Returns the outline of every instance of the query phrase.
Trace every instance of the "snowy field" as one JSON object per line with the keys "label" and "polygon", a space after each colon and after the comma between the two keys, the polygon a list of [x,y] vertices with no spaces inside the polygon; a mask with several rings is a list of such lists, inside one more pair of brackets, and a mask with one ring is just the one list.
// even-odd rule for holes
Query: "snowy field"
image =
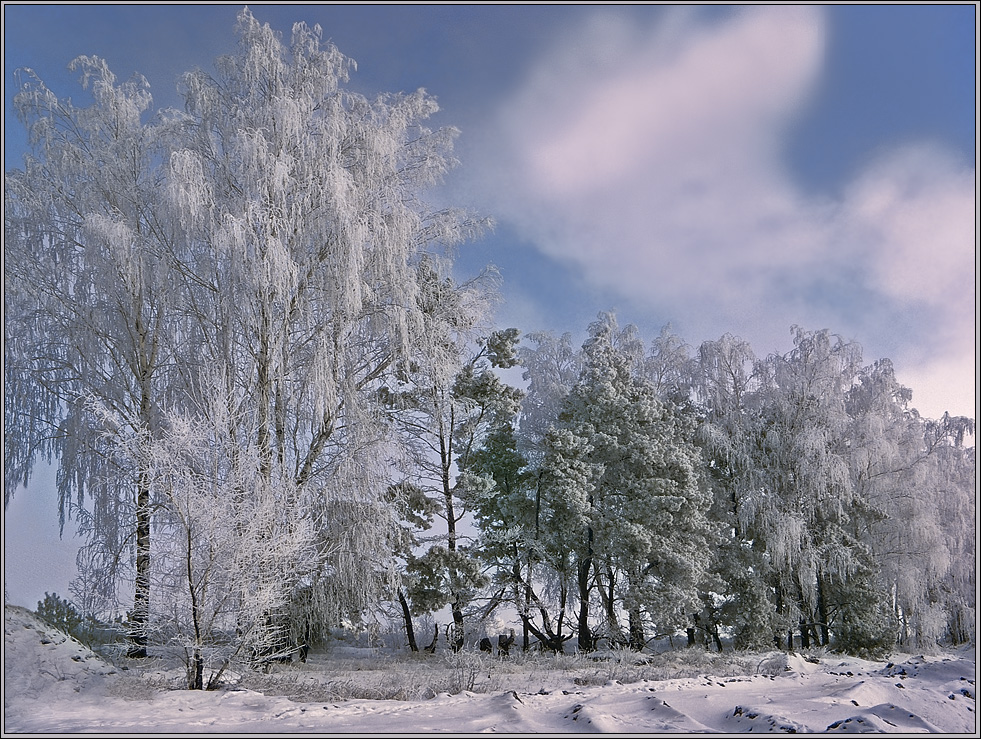
{"label": "snowy field", "polygon": [[808,657],[778,653],[721,657],[699,651],[680,650],[637,664],[615,656],[603,660],[517,656],[507,660],[481,654],[396,656],[349,648],[313,655],[306,664],[282,666],[269,675],[230,676],[226,687],[210,692],[171,689],[182,680],[182,666],[151,659],[125,669],[113,666],[73,639],[46,625],[25,608],[5,606],[4,683],[4,733],[356,733],[393,734],[514,732],[523,733],[605,732],[612,733],[870,732],[976,734],[974,649],[935,655],[896,654],[889,661],[873,662],[830,654]]}

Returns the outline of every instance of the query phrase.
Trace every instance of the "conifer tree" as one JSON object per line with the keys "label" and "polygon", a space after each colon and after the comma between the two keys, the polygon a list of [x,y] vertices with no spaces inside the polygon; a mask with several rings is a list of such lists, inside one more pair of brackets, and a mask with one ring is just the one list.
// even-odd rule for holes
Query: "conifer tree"
{"label": "conifer tree", "polygon": [[[595,592],[605,616],[602,631],[612,642],[642,649],[646,642],[647,625],[670,631],[687,623],[688,615],[698,609],[698,592],[707,569],[713,533],[706,516],[709,498],[699,474],[700,458],[691,438],[694,430],[657,399],[653,387],[639,376],[636,367],[644,351],[633,327],[620,331],[612,314],[601,314],[583,348],[583,371],[565,404],[556,429],[546,438],[547,454],[543,464],[551,526],[575,545],[579,607],[579,649],[588,650],[596,645],[589,610]],[[628,620],[626,631],[621,623],[624,612]]]}

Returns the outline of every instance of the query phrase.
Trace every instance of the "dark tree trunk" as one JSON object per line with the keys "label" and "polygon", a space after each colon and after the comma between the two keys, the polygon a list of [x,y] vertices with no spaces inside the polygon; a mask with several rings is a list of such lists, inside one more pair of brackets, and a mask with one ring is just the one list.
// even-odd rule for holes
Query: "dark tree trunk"
{"label": "dark tree trunk", "polygon": [[[775,610],[777,614],[781,614],[783,611],[783,591],[778,581],[774,586],[775,606]],[[779,649],[781,645],[781,638],[779,634],[774,634],[773,637],[774,643],[777,649]]]}
{"label": "dark tree trunk", "polygon": [[720,655],[723,651],[723,647],[720,636],[717,624],[713,623],[711,632],[713,640]]}
{"label": "dark tree trunk", "polygon": [[134,605],[130,620],[130,632],[131,644],[127,652],[127,658],[146,658],[147,654],[150,601],[150,539],[151,535],[150,518],[150,488],[149,473],[143,472],[139,477],[137,493],[136,528],[136,567]]}
{"label": "dark tree trunk", "polygon": [[[447,522],[447,548],[452,553],[456,553],[458,540],[456,525],[458,519],[455,513],[453,491],[450,481],[451,469],[453,461],[453,444],[454,414],[451,408],[448,430],[441,425],[439,436],[442,486]],[[450,591],[452,602],[451,608],[453,623],[448,627],[447,638],[453,651],[458,652],[464,648],[464,621],[460,597],[453,584],[457,579],[457,572],[452,567],[449,573]]]}
{"label": "dark tree trunk", "polygon": [[799,624],[800,628],[800,634],[801,648],[806,649],[810,648],[810,625],[803,619],[801,619]]}
{"label": "dark tree trunk", "polygon": [[629,645],[630,649],[639,652],[643,650],[646,645],[646,641],[644,631],[641,614],[639,609],[630,609],[628,614],[629,624]]}
{"label": "dark tree trunk", "polygon": [[452,610],[453,622],[452,629],[453,637],[451,646],[454,652],[458,652],[462,650],[465,642],[464,631],[464,620],[462,611],[459,605],[459,601],[455,601]]}
{"label": "dark tree trunk", "polygon": [[203,658],[198,649],[196,647],[189,661],[188,680],[188,688],[191,690],[204,690],[203,673]]}
{"label": "dark tree trunk", "polygon": [[193,653],[189,660],[188,683],[191,690],[203,690],[203,658],[200,651],[200,646],[202,642],[202,632],[200,620],[200,610],[193,575],[193,538],[191,529],[188,523],[185,529],[186,533],[186,571],[189,590],[194,637],[194,644]]}
{"label": "dark tree trunk", "polygon": [[577,570],[577,578],[579,593],[578,632],[578,649],[582,652],[589,652],[593,650],[593,639],[589,622],[590,575],[591,565],[590,559],[587,557],[579,562]]}
{"label": "dark tree trunk", "polygon": [[[133,658],[145,658],[147,654],[150,604],[151,528],[151,504],[150,489],[152,480],[150,471],[144,466],[137,475],[136,506],[136,538],[135,543],[136,565],[134,588],[134,606],[131,615],[131,643],[126,656]],[[148,330],[143,318],[142,303],[138,303],[135,330],[139,338],[138,357],[138,369],[135,376],[140,388],[140,402],[139,417],[143,432],[153,435],[152,413],[154,348],[148,338]]]}
{"label": "dark tree trunk", "polygon": [[611,568],[606,568],[606,580],[604,585],[601,569],[597,563],[594,568],[596,588],[600,596],[602,606],[611,640],[612,645],[618,647],[630,646],[629,637],[624,641],[616,611],[615,590],[615,578]]}
{"label": "dark tree trunk", "polygon": [[415,637],[410,608],[403,592],[400,588],[398,594],[399,600],[401,607],[405,624],[408,643],[411,652],[419,652]]}
{"label": "dark tree trunk", "polygon": [[817,605],[820,622],[820,645],[826,647],[829,645],[829,629],[828,625],[829,621],[828,614],[825,590],[825,577],[820,572],[817,581]]}
{"label": "dark tree trunk", "polygon": [[[522,650],[527,652],[530,647],[530,635],[528,613],[532,596],[532,589],[530,584],[526,584],[525,588],[523,604],[522,631]],[[529,565],[529,580],[531,576]]]}

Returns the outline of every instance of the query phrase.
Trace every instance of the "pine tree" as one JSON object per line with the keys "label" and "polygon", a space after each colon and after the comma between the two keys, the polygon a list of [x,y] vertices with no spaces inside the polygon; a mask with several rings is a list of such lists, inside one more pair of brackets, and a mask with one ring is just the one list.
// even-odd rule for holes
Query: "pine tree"
{"label": "pine tree", "polygon": [[[708,566],[712,529],[706,517],[709,498],[699,476],[700,456],[692,441],[693,428],[658,400],[652,386],[637,375],[636,367],[644,351],[632,326],[620,332],[612,315],[602,313],[583,348],[583,371],[566,402],[557,427],[548,437],[544,467],[552,526],[575,545],[579,604],[579,648],[589,650],[595,644],[588,607],[595,591],[603,607],[605,633],[612,641],[643,649],[647,624],[669,631],[687,623],[688,614],[697,610],[699,588]],[[621,624],[622,612],[628,620],[626,637]]]}
{"label": "pine tree", "polygon": [[419,304],[425,328],[408,369],[380,393],[391,410],[395,432],[405,450],[404,481],[439,503],[435,515],[446,527],[420,540],[425,550],[408,558],[408,572],[414,584],[409,591],[413,611],[430,612],[449,604],[453,619],[450,643],[454,651],[464,648],[466,611],[486,581],[460,523],[469,515],[467,495],[471,478],[465,475],[472,454],[479,448],[488,432],[516,415],[522,393],[500,381],[495,370],[513,366],[517,329],[493,331],[486,325],[487,305],[494,285],[490,273],[459,286],[445,274],[436,260],[423,260],[419,266]]}

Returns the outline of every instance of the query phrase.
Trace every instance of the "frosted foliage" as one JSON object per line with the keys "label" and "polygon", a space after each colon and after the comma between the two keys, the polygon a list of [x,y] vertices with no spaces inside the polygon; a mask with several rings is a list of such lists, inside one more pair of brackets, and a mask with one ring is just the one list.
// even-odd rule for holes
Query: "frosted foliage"
{"label": "frosted foliage", "polygon": [[155,558],[161,581],[155,592],[164,609],[171,609],[178,637],[199,644],[214,641],[218,630],[241,630],[244,644],[258,649],[269,636],[265,628],[265,617],[286,608],[302,574],[313,570],[317,563],[316,532],[311,520],[300,512],[297,490],[286,480],[278,480],[272,487],[257,475],[257,450],[235,442],[228,432],[235,427],[225,404],[215,404],[208,419],[169,418],[167,433],[150,447],[155,487],[160,497],[168,502],[167,513],[157,521],[161,532]]}
{"label": "frosted foliage", "polygon": [[[282,423],[301,435],[275,453],[300,476],[312,469],[327,471],[328,438],[343,426],[345,438],[368,433],[378,419],[357,412],[365,403],[364,393],[409,357],[409,349],[423,336],[414,263],[424,247],[436,246],[426,236],[429,224],[444,218],[426,211],[417,190],[436,181],[449,165],[450,132],[429,132],[419,124],[436,106],[424,93],[368,100],[340,89],[351,65],[331,46],[319,47],[320,29],[295,26],[291,51],[245,10],[239,19],[242,54],[221,60],[216,80],[196,71],[183,80],[190,113],[196,117],[203,149],[197,156],[181,155],[172,167],[185,173],[183,188],[195,198],[174,198],[191,236],[216,248],[200,250],[204,259],[196,273],[211,275],[220,304],[214,314],[217,320],[232,320],[234,331],[258,337],[254,352],[214,357],[246,382],[254,365],[265,386],[265,408],[257,408],[260,423],[269,423],[279,412]],[[456,241],[466,228],[463,222],[440,233]],[[199,182],[197,163],[210,162]]]}
{"label": "frosted foliage", "polygon": [[[633,328],[619,329],[613,314],[601,314],[582,349],[582,370],[565,403],[558,427],[547,436],[544,476],[553,526],[573,543],[581,562],[590,558],[606,580],[619,583],[616,597],[631,611],[659,629],[677,628],[686,622],[686,612],[698,602],[698,589],[707,568],[710,528],[705,515],[709,497],[694,471],[701,461],[691,439],[692,429],[668,406],[659,401],[654,386],[642,378],[644,347]],[[616,623],[607,626],[616,632]]]}
{"label": "frosted foliage", "polygon": [[529,383],[523,403],[520,425],[522,443],[534,453],[559,415],[562,403],[578,379],[581,359],[578,352],[572,345],[571,333],[558,337],[546,332],[528,334],[527,340],[534,343],[535,347],[524,345],[519,348],[520,362],[523,368],[523,378]]}
{"label": "frosted foliage", "polygon": [[705,403],[719,421],[731,419],[732,414],[739,412],[747,394],[754,389],[753,366],[756,359],[747,343],[729,334],[726,334],[717,341],[703,343],[699,348],[694,371],[696,396]]}
{"label": "frosted foliage", "polygon": [[[342,88],[355,64],[322,38],[321,28],[296,24],[289,45],[245,9],[238,16],[239,50],[217,61],[214,76],[199,70],[185,74],[180,83],[186,110],[142,121],[152,102],[144,79],[119,84],[102,59],[82,57],[73,64],[96,101],[86,109],[59,99],[27,70],[15,103],[30,132],[35,154],[6,178],[5,317],[9,340],[5,346],[5,500],[26,481],[36,460],[57,459],[62,513],[75,515],[91,541],[84,551],[85,578],[110,600],[114,584],[136,581],[137,611],[150,599],[186,629],[195,607],[210,598],[246,620],[293,606],[300,590],[321,616],[366,609],[394,576],[386,556],[394,524],[381,501],[392,476],[390,409],[380,406],[378,392],[414,362],[452,363],[457,346],[433,353],[422,296],[420,265],[439,258],[486,225],[463,211],[428,207],[423,196],[455,163],[451,156],[456,130],[425,128],[437,105],[424,91],[368,98]],[[486,314],[486,304],[464,290],[465,313]],[[289,573],[280,583],[269,573]]]}
{"label": "frosted foliage", "polygon": [[[295,28],[292,60],[268,27],[261,26],[245,11],[239,19],[245,58],[228,58],[221,63],[219,81],[194,73],[185,78],[189,108],[208,126],[209,160],[223,162],[211,175],[227,183],[214,191],[236,194],[233,202],[208,208],[234,219],[213,229],[219,243],[238,246],[246,259],[263,260],[269,273],[261,275],[279,305],[290,308],[289,321],[328,326],[340,342],[346,338],[346,326],[369,316],[374,328],[385,332],[403,354],[421,326],[414,315],[415,289],[411,263],[417,250],[430,244],[430,225],[442,223],[438,236],[449,244],[463,236],[469,225],[458,220],[452,227],[445,214],[427,214],[417,198],[417,190],[437,181],[451,162],[447,157],[453,132],[427,130],[418,123],[435,111],[435,103],[423,93],[379,98],[375,103],[338,89],[348,66],[334,48],[319,49],[319,29]],[[232,92],[242,99],[231,106],[225,96]],[[313,290],[317,292],[314,306],[304,301]],[[281,281],[295,272],[296,284]],[[216,145],[231,141],[223,153]]]}
{"label": "frosted foliage", "polygon": [[[761,418],[760,441],[767,455],[754,459],[752,451],[740,464],[751,487],[740,494],[739,521],[744,530],[758,528],[779,567],[798,572],[803,581],[810,581],[818,566],[825,572],[844,574],[850,569],[851,556],[839,550],[844,543],[838,535],[828,535],[835,527],[847,524],[854,491],[844,436],[851,422],[845,411],[844,396],[860,366],[860,349],[824,332],[809,333],[796,329],[795,350],[785,356],[770,356],[757,372],[762,379],[759,393],[766,407]],[[729,368],[720,378],[723,388],[738,376]],[[703,359],[714,354],[718,358],[718,352],[703,352]],[[717,438],[721,432],[707,434],[707,439]],[[727,390],[724,396],[733,397],[734,393]]]}
{"label": "frosted foliage", "polygon": [[[219,61],[216,79],[195,71],[183,79],[188,108],[197,128],[194,154],[181,155],[171,166],[184,182],[171,199],[195,248],[196,275],[207,275],[209,283],[201,293],[207,321],[198,339],[208,362],[220,367],[245,399],[245,438],[256,438],[261,469],[265,478],[291,480],[318,531],[320,564],[309,572],[303,609],[310,616],[337,618],[367,610],[394,576],[385,555],[394,538],[392,515],[379,503],[392,475],[389,430],[375,393],[413,358],[445,368],[456,356],[432,356],[432,337],[421,300],[419,267],[427,250],[452,246],[477,226],[460,212],[430,212],[419,195],[451,166],[452,131],[431,131],[420,125],[437,107],[425,93],[383,96],[373,101],[341,89],[352,65],[332,46],[320,47],[320,28],[294,27],[292,48],[287,50],[272,31],[244,11],[238,19],[242,53]],[[199,200],[190,205],[181,188]]]}
{"label": "frosted foliage", "polygon": [[[139,76],[119,84],[102,59],[81,56],[70,65],[92,92],[93,104],[83,109],[57,97],[30,70],[22,71],[15,106],[30,135],[33,154],[25,158],[25,169],[6,175],[5,302],[5,335],[18,337],[5,343],[5,496],[8,500],[17,482],[26,480],[36,461],[57,461],[56,484],[62,525],[70,515],[89,542],[80,553],[82,591],[91,594],[89,601],[115,611],[116,584],[133,576],[134,559],[146,551],[146,537],[140,536],[134,549],[134,528],[149,517],[145,456],[131,455],[121,464],[118,449],[125,449],[132,438],[150,439],[159,429],[159,405],[150,401],[167,397],[171,386],[171,280],[158,255],[171,234],[161,211],[160,177],[156,167],[164,148],[164,125],[145,125],[141,119],[152,103],[146,81]],[[116,423],[107,427],[97,407],[113,415]]]}
{"label": "frosted foliage", "polygon": [[184,149],[172,153],[169,161],[168,198],[178,213],[182,214],[192,229],[200,226],[208,215],[206,203],[213,202],[214,197],[210,183],[205,176],[204,165],[195,152]]}
{"label": "frosted foliage", "polygon": [[653,340],[647,355],[641,364],[641,375],[650,382],[657,396],[663,400],[679,400],[688,396],[691,391],[693,369],[689,346],[678,336],[672,333],[670,326],[664,326],[658,337]]}
{"label": "frosted foliage", "polygon": [[[733,548],[742,558],[725,562],[727,575],[766,577],[782,622],[842,620],[830,630],[864,622],[868,635],[881,629],[881,638],[889,639],[887,610],[899,625],[900,641],[932,640],[939,636],[936,603],[947,602],[948,614],[972,612],[959,594],[964,586],[952,586],[952,573],[964,558],[955,525],[944,531],[941,521],[955,519],[938,511],[939,503],[959,496],[936,493],[940,477],[935,467],[949,449],[956,458],[958,421],[924,422],[909,407],[911,392],[897,383],[890,360],[883,359],[863,368],[860,347],[826,331],[810,332],[794,327],[795,349],[754,363],[749,347],[729,336],[701,345],[696,362],[696,393],[707,413],[697,436],[711,457],[717,492],[715,509],[729,522]],[[744,596],[733,591],[733,603]]]}

